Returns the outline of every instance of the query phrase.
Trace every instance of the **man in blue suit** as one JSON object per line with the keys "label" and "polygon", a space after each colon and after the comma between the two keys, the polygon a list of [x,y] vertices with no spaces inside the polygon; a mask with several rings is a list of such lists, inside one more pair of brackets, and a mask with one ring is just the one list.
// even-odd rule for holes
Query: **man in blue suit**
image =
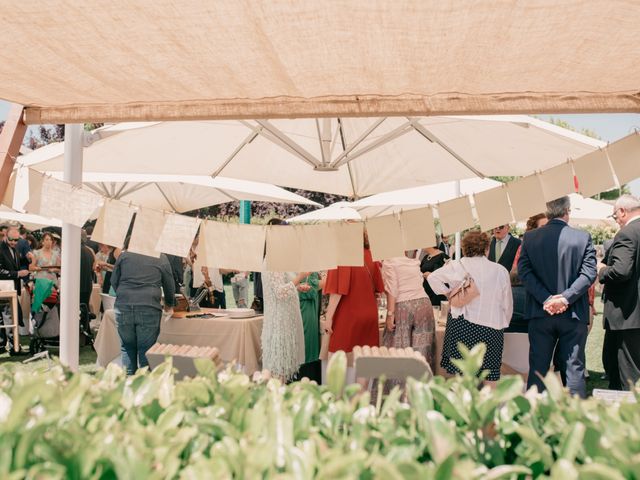
{"label": "man in blue suit", "polygon": [[570,207],[569,197],[564,197],[547,203],[548,224],[525,234],[518,266],[518,273],[527,293],[525,316],[529,321],[528,333],[530,343],[528,388],[535,384],[540,391],[544,390],[542,379],[548,372],[553,356],[554,348],[558,348],[558,359],[563,382],[569,389],[571,393],[586,397],[585,366],[585,348],[589,318],[588,289],[596,279],[596,254],[589,233],[568,226]]}

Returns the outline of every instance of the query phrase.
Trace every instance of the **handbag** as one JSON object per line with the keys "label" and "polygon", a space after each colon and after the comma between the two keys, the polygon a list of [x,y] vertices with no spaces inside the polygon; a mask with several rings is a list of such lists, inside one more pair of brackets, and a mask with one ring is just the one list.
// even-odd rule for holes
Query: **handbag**
{"label": "handbag", "polygon": [[462,308],[480,295],[480,293],[473,279],[463,265],[461,260],[459,260],[460,265],[465,272],[464,277],[460,285],[450,291],[448,297],[449,302],[451,307]]}

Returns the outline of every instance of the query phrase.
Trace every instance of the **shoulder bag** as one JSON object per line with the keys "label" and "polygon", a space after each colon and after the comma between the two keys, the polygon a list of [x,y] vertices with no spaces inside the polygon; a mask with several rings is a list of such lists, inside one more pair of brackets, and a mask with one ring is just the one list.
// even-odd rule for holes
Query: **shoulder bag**
{"label": "shoulder bag", "polygon": [[461,260],[457,260],[465,273],[461,284],[450,291],[448,297],[449,302],[451,307],[462,308],[480,295],[480,293],[473,279],[463,265]]}

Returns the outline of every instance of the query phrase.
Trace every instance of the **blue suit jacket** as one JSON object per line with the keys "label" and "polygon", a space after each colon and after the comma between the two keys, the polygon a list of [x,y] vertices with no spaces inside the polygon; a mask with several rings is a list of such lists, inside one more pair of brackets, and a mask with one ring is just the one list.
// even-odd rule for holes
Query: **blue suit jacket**
{"label": "blue suit jacket", "polygon": [[558,318],[574,318],[585,323],[589,322],[588,289],[596,279],[596,254],[589,233],[571,227],[561,219],[553,219],[546,226],[525,233],[522,245],[521,255],[518,264],[518,274],[527,292],[527,301],[525,309],[525,318],[529,319],[549,316],[543,309],[543,304],[549,296],[561,294],[569,301],[569,308],[562,314],[557,315]]}

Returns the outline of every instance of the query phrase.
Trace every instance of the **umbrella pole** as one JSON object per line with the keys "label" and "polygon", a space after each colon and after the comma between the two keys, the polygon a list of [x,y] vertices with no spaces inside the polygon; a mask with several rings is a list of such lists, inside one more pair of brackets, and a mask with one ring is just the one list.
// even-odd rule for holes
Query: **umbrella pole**
{"label": "umbrella pole", "polygon": [[[461,236],[460,232],[456,232],[455,235],[455,259],[458,260],[461,258]],[[456,198],[461,196],[461,184],[460,180],[456,180],[455,183],[455,190]]]}
{"label": "umbrella pole", "polygon": [[[63,242],[61,264],[61,299],[60,332],[60,362],[77,372],[79,364],[79,291],[81,244],[81,228],[63,221],[62,228],[62,236]],[[82,182],[82,150],[83,124],[67,124],[65,128],[64,161],[64,181],[79,186]]]}

